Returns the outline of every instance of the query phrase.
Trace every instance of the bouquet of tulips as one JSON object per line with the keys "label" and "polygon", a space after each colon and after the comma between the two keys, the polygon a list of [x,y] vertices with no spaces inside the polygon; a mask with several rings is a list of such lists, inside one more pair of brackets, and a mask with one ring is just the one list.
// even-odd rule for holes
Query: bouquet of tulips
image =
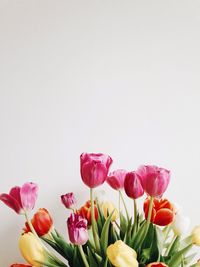
{"label": "bouquet of tulips", "polygon": [[[32,219],[29,218],[29,213],[34,207],[37,198],[38,186],[33,183],[26,183],[21,187],[13,187],[8,194],[0,194],[0,200],[17,213],[25,216],[25,224],[19,240],[19,248],[22,255],[28,264],[14,264],[9,267],[39,267],[43,266],[52,267],[135,267],[173,267],[200,266],[200,262],[194,260],[193,246],[200,246],[200,226],[196,226],[189,235],[185,237],[185,232],[189,224],[189,219],[183,216],[176,205],[163,197],[170,180],[170,171],[156,166],[141,166],[136,171],[128,172],[122,169],[109,172],[112,161],[111,157],[103,154],[91,154],[83,153],[80,157],[80,171],[83,183],[89,188],[91,198],[81,207],[77,207],[74,193],[68,193],[61,196],[61,201],[70,212],[67,223],[69,241],[54,228],[52,217],[46,209],[42,208],[35,213]],[[101,185],[106,181],[118,194],[120,202],[116,205],[106,199],[104,195],[96,194],[93,189]],[[133,202],[133,211],[129,213],[124,199],[125,193]],[[143,211],[139,212],[137,200],[145,194]]]}

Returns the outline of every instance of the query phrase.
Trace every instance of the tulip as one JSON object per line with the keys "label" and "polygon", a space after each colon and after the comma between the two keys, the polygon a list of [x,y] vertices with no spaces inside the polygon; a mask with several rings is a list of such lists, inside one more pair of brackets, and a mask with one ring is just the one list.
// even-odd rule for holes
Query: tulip
{"label": "tulip", "polygon": [[[32,220],[31,221],[32,224],[35,230],[38,235],[39,236],[43,236],[49,233],[52,228],[53,224],[53,221],[48,211],[44,208],[40,208],[34,215]],[[31,230],[28,223],[26,221],[25,225],[25,229],[24,227],[25,232],[31,232]]]}
{"label": "tulip", "polygon": [[33,267],[31,265],[23,264],[13,264],[9,267]]}
{"label": "tulip", "polygon": [[154,262],[149,264],[145,267],[167,267],[169,266],[161,262]]}
{"label": "tulip", "polygon": [[177,213],[175,216],[175,218],[172,224],[172,228],[174,232],[174,234],[180,236],[186,233],[189,227],[190,223],[190,219],[181,215],[182,214]]}
{"label": "tulip", "polygon": [[84,153],[80,155],[81,167],[81,176],[84,183],[90,188],[94,188],[104,183],[108,174],[109,168],[112,162],[112,161],[111,157],[103,154],[90,154]]}
{"label": "tulip", "polygon": [[144,192],[143,188],[141,184],[140,177],[136,172],[129,172],[128,174],[127,172],[124,183],[124,188],[127,195],[129,197],[133,199],[136,199],[140,197],[144,194]]}
{"label": "tulip", "polygon": [[85,219],[81,216],[77,214],[73,213],[74,214],[71,214],[67,221],[68,232],[69,234],[69,238],[71,242],[72,243],[76,245],[83,245],[88,241],[89,235],[88,237],[87,224],[87,220]]}
{"label": "tulip", "polygon": [[118,211],[117,210],[112,202],[106,201],[108,202],[104,202],[101,206],[105,219],[113,212],[111,219],[111,221],[116,221],[118,219],[119,215]]}
{"label": "tulip", "polygon": [[156,166],[142,166],[137,170],[137,174],[140,176],[141,180],[142,186],[144,190],[149,196],[154,197],[161,197],[166,190],[168,186],[170,179],[170,171],[167,170],[163,168],[160,168]]}
{"label": "tulip", "polygon": [[22,234],[19,240],[19,248],[21,252],[22,255],[27,262],[35,267],[41,267],[44,265],[40,263],[37,262],[45,262],[47,256],[43,246],[42,245],[36,237],[30,232]]}
{"label": "tulip", "polygon": [[192,231],[192,243],[195,245],[200,246],[200,225],[199,225],[195,227],[194,228]]}
{"label": "tulip", "polygon": [[[175,214],[174,212],[173,205],[166,199],[154,199],[153,201],[153,205],[152,210],[151,217],[150,221],[156,225],[165,226],[173,222]],[[147,198],[144,203],[144,209],[145,217],[147,220],[149,208],[150,202],[149,198]]]}
{"label": "tulip", "polygon": [[124,188],[124,183],[125,177],[127,173],[127,171],[122,169],[118,169],[120,170],[116,170],[110,173],[106,180],[109,185],[115,190],[120,190]]}
{"label": "tulip", "polygon": [[107,252],[108,259],[109,259],[113,266],[118,267],[138,267],[137,255],[135,251],[136,250],[134,250],[123,242],[124,241],[119,240],[109,246],[108,247],[106,252]]}
{"label": "tulip", "polygon": [[14,187],[10,190],[9,194],[4,193],[0,195],[0,200],[4,202],[7,206],[14,210],[15,212],[19,214],[23,214],[33,209],[34,208],[37,197],[38,187],[36,184],[32,183],[26,183],[21,187],[17,187],[19,186]]}
{"label": "tulip", "polygon": [[71,192],[72,193],[68,193],[66,194],[61,196],[61,200],[64,205],[67,209],[72,209],[72,211],[75,207],[76,203],[76,199],[73,193]]}
{"label": "tulip", "polygon": [[[91,201],[87,201],[84,206],[81,207],[76,213],[80,215],[87,220],[89,226],[90,224],[91,226]],[[97,221],[98,217],[98,209],[96,205],[96,202],[94,205],[95,220]]]}

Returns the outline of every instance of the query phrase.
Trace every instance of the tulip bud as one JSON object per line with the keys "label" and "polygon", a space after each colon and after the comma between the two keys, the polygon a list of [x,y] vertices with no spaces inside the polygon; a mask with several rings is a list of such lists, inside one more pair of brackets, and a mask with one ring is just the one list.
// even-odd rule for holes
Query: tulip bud
{"label": "tulip bud", "polygon": [[200,246],[200,225],[199,225],[195,227],[194,228],[192,231],[192,243],[195,245]]}
{"label": "tulip bud", "polygon": [[174,232],[174,234],[180,236],[186,233],[189,228],[190,223],[190,219],[181,215],[182,214],[177,213],[175,216],[175,218],[172,224],[172,228]]}
{"label": "tulip bud", "polygon": [[125,177],[127,173],[128,172],[122,169],[118,169],[120,170],[116,170],[109,174],[109,175],[106,180],[109,185],[114,189],[116,190],[120,190],[124,188],[124,183]]}
{"label": "tulip bud", "polygon": [[112,161],[111,157],[103,154],[95,154],[91,153],[91,154],[84,153],[80,156],[81,166],[81,176],[84,183],[90,188],[94,188],[104,183],[108,174],[109,168],[112,162]]}
{"label": "tulip bud", "polygon": [[46,254],[44,248],[36,237],[30,232],[22,234],[19,240],[19,248],[21,252],[22,255],[27,262],[35,267],[41,267],[44,265],[40,263],[37,262],[45,262],[46,258]]}
{"label": "tulip bud", "polygon": [[[76,213],[80,215],[87,220],[88,225],[91,225],[91,202],[90,200],[88,201],[78,210],[77,211]],[[94,210],[95,220],[97,221],[99,215],[98,213],[98,209],[96,204],[94,201]]]}
{"label": "tulip bud", "polygon": [[142,186],[144,190],[149,196],[154,197],[161,197],[166,190],[168,186],[170,179],[170,171],[167,170],[163,168],[160,168],[156,166],[142,166],[137,170],[137,174],[140,176],[141,180]]}
{"label": "tulip bud", "polygon": [[74,209],[76,204],[76,199],[73,193],[71,192],[72,193],[68,193],[66,194],[61,196],[61,200],[64,205],[67,209]]}
{"label": "tulip bud", "polygon": [[124,188],[127,195],[129,197],[133,199],[136,199],[142,196],[144,193],[143,187],[142,187],[139,175],[135,172],[129,172],[128,174],[127,172],[124,183]]}
{"label": "tulip bud", "polygon": [[[39,236],[43,236],[47,234],[51,231],[53,225],[53,221],[48,211],[44,208],[40,208],[34,215],[31,221],[32,224],[35,230],[38,235]],[[27,232],[31,232],[30,228],[27,222],[26,221],[24,231]]]}
{"label": "tulip bud", "polygon": [[13,264],[9,267],[33,267],[31,265],[23,264]]}
{"label": "tulip bud", "polygon": [[138,267],[137,255],[135,251],[136,250],[134,250],[123,242],[124,241],[119,240],[107,247],[107,254],[108,258],[114,267]]}
{"label": "tulip bud", "polygon": [[68,232],[69,234],[69,238],[72,243],[76,245],[83,245],[88,241],[89,235],[88,237],[87,224],[87,220],[81,217],[80,215],[74,213],[72,214],[71,214],[67,221]]}
{"label": "tulip bud", "polygon": [[32,210],[34,208],[37,197],[38,187],[36,184],[32,183],[25,183],[22,187],[18,187],[18,186],[11,188],[9,194],[4,194],[6,193],[0,194],[0,200],[4,202],[7,206],[14,210],[15,212],[19,214],[23,214],[28,211]]}
{"label": "tulip bud", "polygon": [[112,202],[107,202],[109,201],[105,202],[101,205],[101,209],[102,208],[105,219],[113,212],[113,214],[111,218],[111,221],[116,221],[118,219],[119,215],[118,211],[117,210]]}
{"label": "tulip bud", "polygon": [[169,266],[161,262],[153,262],[155,263],[151,263],[146,266],[147,267],[167,267]]}

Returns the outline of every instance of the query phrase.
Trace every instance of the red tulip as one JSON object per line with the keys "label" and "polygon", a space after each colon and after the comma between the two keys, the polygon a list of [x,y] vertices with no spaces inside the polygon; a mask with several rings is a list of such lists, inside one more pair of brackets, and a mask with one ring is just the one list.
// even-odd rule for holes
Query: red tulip
{"label": "red tulip", "polygon": [[139,198],[140,197],[144,194],[144,192],[143,188],[141,184],[140,177],[136,172],[129,172],[128,174],[127,172],[124,183],[124,188],[126,193],[130,198],[135,199]]}
{"label": "red tulip", "polygon": [[71,214],[67,221],[68,231],[69,234],[69,238],[72,243],[76,245],[83,245],[88,241],[89,235],[88,237],[87,224],[87,220],[81,217],[80,215],[76,214]]}
{"label": "red tulip", "polygon": [[19,214],[23,214],[28,211],[32,210],[34,208],[37,197],[38,187],[36,184],[32,183],[25,183],[22,187],[18,187],[18,186],[11,188],[9,194],[3,193],[4,194],[0,194],[0,200],[4,202],[7,206],[14,210],[15,212]]}
{"label": "red tulip", "polygon": [[94,188],[104,183],[107,177],[110,165],[111,165],[112,161],[111,157],[103,154],[91,154],[83,153],[80,157],[81,165],[80,167],[81,171],[81,176],[84,183],[90,188]]}
{"label": "red tulip", "polygon": [[120,190],[124,188],[124,183],[125,177],[127,173],[127,171],[122,169],[118,169],[120,170],[116,170],[110,173],[106,180],[109,185],[114,189],[116,190]]}
{"label": "red tulip", "polygon": [[170,171],[167,170],[163,168],[160,168],[156,166],[142,166],[137,170],[137,174],[141,177],[141,182],[144,190],[149,196],[154,197],[161,197],[166,190],[168,186],[170,179]]}
{"label": "red tulip", "polygon": [[155,263],[151,263],[146,266],[147,267],[167,267],[169,266],[161,262],[153,262]]}
{"label": "red tulip", "polygon": [[13,264],[9,267],[33,267],[31,265],[21,264]]}
{"label": "red tulip", "polygon": [[64,205],[67,209],[73,209],[76,203],[76,200],[74,195],[71,191],[71,193],[67,193],[67,194],[61,196],[61,200]]}
{"label": "red tulip", "polygon": [[[175,214],[173,206],[167,199],[154,199],[153,204],[153,206],[151,218],[151,222],[157,225],[164,226],[165,226],[173,222]],[[147,198],[144,203],[144,209],[145,217],[147,220],[150,201],[150,200],[151,199]]]}
{"label": "red tulip", "polygon": [[[39,236],[43,236],[47,234],[51,229],[53,225],[53,221],[48,211],[44,208],[40,208],[34,215],[31,221],[33,226],[35,230]],[[26,221],[24,231],[27,232],[31,232],[31,231],[27,222]]]}
{"label": "red tulip", "polygon": [[[81,207],[77,212],[77,214],[81,215],[83,218],[87,219],[88,225],[91,225],[91,201],[87,201],[84,206]],[[98,217],[98,211],[95,201],[94,204],[94,210],[95,218],[97,221]]]}

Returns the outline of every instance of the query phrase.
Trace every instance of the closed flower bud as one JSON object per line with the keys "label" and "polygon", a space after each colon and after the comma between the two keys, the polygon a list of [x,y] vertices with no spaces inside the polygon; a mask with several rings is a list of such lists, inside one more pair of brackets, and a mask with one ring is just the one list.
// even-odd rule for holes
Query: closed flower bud
{"label": "closed flower bud", "polygon": [[124,188],[124,183],[125,177],[127,173],[128,172],[122,169],[118,169],[120,170],[116,170],[109,174],[109,175],[106,180],[109,185],[114,189],[116,190],[120,190]]}
{"label": "closed flower bud", "polygon": [[36,237],[30,232],[27,233],[23,234],[22,234],[19,240],[19,248],[21,252],[22,255],[27,262],[35,267],[41,267],[44,265],[42,264],[37,262],[45,262],[46,258],[46,254],[44,248]]}
{"label": "closed flower bud", "polygon": [[[44,208],[40,208],[34,215],[31,221],[33,226],[35,230],[38,235],[39,236],[43,236],[47,234],[51,231],[53,225],[53,221],[48,211]],[[31,232],[30,228],[27,222],[26,221],[24,231],[27,232]]]}
{"label": "closed flower bud", "polygon": [[[80,215],[87,220],[88,225],[91,225],[91,202],[90,200],[86,202],[80,209],[75,212]],[[98,218],[98,209],[96,204],[94,201],[94,206],[95,220],[99,219]]]}
{"label": "closed flower bud", "polygon": [[195,227],[194,228],[192,231],[192,243],[195,245],[200,246],[200,225],[199,225]]}
{"label": "closed flower bud", "polygon": [[174,234],[179,236],[183,235],[188,231],[190,224],[190,219],[181,215],[182,214],[177,213],[175,216],[175,218],[172,224],[172,228],[174,232]]}
{"label": "closed flower bud", "polygon": [[141,178],[142,187],[147,194],[152,197],[162,197],[163,194],[166,190],[168,186],[170,179],[170,171],[166,170],[166,169],[155,166],[141,166],[137,171],[137,173]]}
{"label": "closed flower bud", "polygon": [[84,153],[80,156],[80,160],[81,166],[80,165],[81,172],[81,176],[84,183],[90,188],[94,188],[104,183],[107,177],[110,166],[112,162],[112,161],[111,157],[103,154],[95,154],[91,153],[91,154]]}
{"label": "closed flower bud", "polygon": [[107,202],[109,201],[105,202],[101,205],[101,209],[102,208],[105,219],[113,212],[113,214],[111,220],[112,221],[116,221],[118,219],[119,215],[118,211],[117,210],[112,202]]}
{"label": "closed flower bud", "polygon": [[129,197],[133,199],[136,199],[142,196],[144,193],[143,186],[142,188],[141,181],[139,175],[135,172],[129,172],[128,174],[127,172],[124,183],[124,188],[127,195]]}
{"label": "closed flower bud", "polygon": [[112,264],[113,266],[118,267],[138,267],[137,255],[135,251],[136,250],[134,250],[123,242],[124,241],[119,240],[107,247],[107,255],[109,260]]}
{"label": "closed flower bud", "polygon": [[61,196],[61,200],[64,205],[67,209],[74,209],[76,204],[76,199],[72,191],[71,193],[67,193],[67,194]]}

